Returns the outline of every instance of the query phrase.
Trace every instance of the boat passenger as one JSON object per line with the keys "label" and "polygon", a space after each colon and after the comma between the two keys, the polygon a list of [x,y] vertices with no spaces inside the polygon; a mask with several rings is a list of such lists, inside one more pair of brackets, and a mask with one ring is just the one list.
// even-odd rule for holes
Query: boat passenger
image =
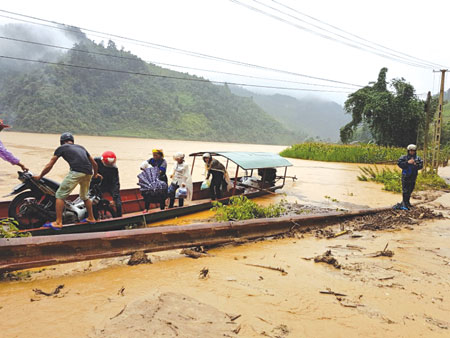
{"label": "boat passenger", "polygon": [[70,167],[70,171],[61,184],[55,194],[56,202],[56,221],[51,223],[44,224],[44,227],[48,227],[58,231],[63,227],[62,216],[65,203],[64,201],[79,184],[80,186],[80,191],[79,195],[80,199],[84,201],[88,214],[87,222],[91,223],[95,223],[95,219],[93,213],[92,201],[89,199],[88,194],[90,183],[92,177],[98,178],[98,167],[95,161],[85,148],[80,145],[74,144],[74,138],[71,133],[65,132],[60,137],[60,146],[55,151],[53,156],[50,161],[43,169],[40,175],[32,177],[36,180],[39,180],[49,173],[59,158],[61,157],[69,163]]}
{"label": "boat passenger", "polygon": [[[95,157],[94,159],[98,166],[98,172],[99,176],[103,178],[100,184],[100,189],[102,193],[106,192],[110,194],[113,199],[113,206],[115,206],[116,210],[117,217],[122,217],[122,203],[120,193],[120,188],[119,173],[117,165],[117,158],[114,152],[110,151],[105,151],[101,157]],[[96,183],[94,179],[91,183],[91,187],[95,182]]]}
{"label": "boat passenger", "polygon": [[148,160],[148,163],[153,167],[158,167],[160,171],[160,180],[164,181],[164,182],[168,183],[168,181],[166,173],[167,167],[167,163],[165,159],[164,158],[164,154],[162,149],[153,149],[152,151],[153,157]]}
{"label": "boat passenger", "polygon": [[203,156],[203,160],[206,165],[207,175],[206,179],[208,180],[211,175],[212,175],[210,186],[211,199],[214,200],[222,198],[222,193],[221,188],[224,184],[226,171],[225,166],[216,159],[213,159],[210,153],[204,153]]}
{"label": "boat passenger", "polygon": [[165,203],[167,196],[167,183],[160,179],[160,173],[158,168],[150,166],[146,160],[145,162],[141,164],[141,168],[142,172],[138,176],[140,188],[141,193],[143,197],[145,205],[144,213],[147,213],[150,209],[150,203],[158,204],[159,203],[161,211],[165,209]]}
{"label": "boat passenger", "polygon": [[[24,171],[28,171],[28,168],[23,165],[18,158],[14,156],[11,152],[8,151],[1,141],[0,142],[0,158],[10,163],[10,164],[19,166]],[[10,126],[5,124],[4,124],[2,119],[0,119],[0,133],[3,129],[10,128]]]}
{"label": "boat passenger", "polygon": [[178,191],[178,204],[181,208],[184,204],[184,198],[192,199],[192,181],[190,173],[188,164],[185,163],[185,154],[178,152],[173,156],[175,163],[170,175],[170,177],[172,180],[170,187],[169,185],[168,193],[170,200],[169,208],[173,208],[177,193],[177,189],[186,190],[187,192],[186,197]]}

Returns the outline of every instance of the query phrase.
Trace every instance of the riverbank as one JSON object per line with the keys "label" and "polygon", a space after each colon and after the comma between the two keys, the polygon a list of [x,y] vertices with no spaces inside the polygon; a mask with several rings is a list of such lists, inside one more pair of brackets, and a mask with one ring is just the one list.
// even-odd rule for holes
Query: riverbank
{"label": "riverbank", "polygon": [[[326,232],[318,232],[312,229],[291,237],[274,239],[212,249],[202,258],[194,259],[181,256],[178,250],[148,255],[154,263],[134,266],[123,265],[125,258],[62,265],[34,274],[31,281],[0,282],[0,329],[4,337],[24,336],[32,332],[34,337],[73,336],[107,337],[150,336],[216,337],[220,335],[251,337],[307,337],[366,336],[374,337],[405,336],[441,337],[448,335],[450,310],[449,304],[450,284],[447,278],[450,266],[450,252],[447,245],[450,234],[450,223],[448,219],[424,220],[418,215],[416,220],[406,217],[395,226],[379,231],[359,229],[327,240]],[[432,202],[427,203],[428,207],[448,218],[450,211],[450,194],[445,194]],[[329,250],[341,268],[324,263],[315,263],[313,258]],[[340,224],[329,229],[336,235],[350,225]],[[58,289],[56,294],[47,297],[38,290],[49,293]],[[361,219],[362,224],[371,222]]]}

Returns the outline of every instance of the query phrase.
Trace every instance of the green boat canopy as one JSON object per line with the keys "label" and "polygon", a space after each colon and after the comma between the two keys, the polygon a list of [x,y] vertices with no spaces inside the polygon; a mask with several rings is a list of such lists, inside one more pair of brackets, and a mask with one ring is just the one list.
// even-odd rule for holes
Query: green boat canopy
{"label": "green boat canopy", "polygon": [[289,161],[277,154],[265,152],[231,152],[226,151],[222,152],[212,152],[199,152],[190,154],[190,156],[202,156],[206,153],[209,153],[213,156],[221,156],[233,162],[245,170],[268,168],[284,167],[293,166]]}

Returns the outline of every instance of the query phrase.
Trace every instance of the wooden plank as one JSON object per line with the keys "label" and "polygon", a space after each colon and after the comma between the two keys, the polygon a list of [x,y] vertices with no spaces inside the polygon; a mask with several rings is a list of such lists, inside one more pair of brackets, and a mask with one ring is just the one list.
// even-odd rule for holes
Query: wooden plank
{"label": "wooden plank", "polygon": [[383,208],[379,209],[370,209],[344,213],[334,212],[329,214],[311,215],[302,215],[269,219],[258,219],[234,222],[192,224],[184,226],[165,226],[128,230],[48,236],[7,239],[0,239],[0,272],[78,261],[128,255],[136,251],[152,252],[182,248],[201,245],[213,245],[231,242],[234,238],[250,239],[281,234],[287,232],[295,225],[305,226],[318,223],[322,225],[357,216],[365,215],[387,210],[391,208]]}

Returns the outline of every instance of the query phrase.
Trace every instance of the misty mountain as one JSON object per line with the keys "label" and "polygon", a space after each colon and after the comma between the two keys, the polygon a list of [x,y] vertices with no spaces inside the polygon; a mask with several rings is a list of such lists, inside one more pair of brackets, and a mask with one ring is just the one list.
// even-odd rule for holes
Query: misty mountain
{"label": "misty mountain", "polygon": [[[96,43],[79,34],[69,35],[59,32],[54,36],[30,32],[29,27],[1,27],[2,34],[20,39],[43,42],[58,45],[76,43],[67,53],[57,49],[1,40],[0,52],[13,56],[56,61],[62,63],[87,67],[87,69],[4,60],[1,65],[3,74],[0,78],[0,118],[6,118],[17,130],[47,133],[58,133],[66,131],[95,135],[132,136],[155,138],[184,139],[275,144],[289,144],[303,140],[301,135],[289,130],[254,103],[251,99],[232,94],[228,86],[218,86],[198,77],[149,64],[124,49],[118,49],[113,41]],[[127,72],[149,74],[153,76],[132,75]],[[111,71],[92,70],[92,68],[115,70]],[[181,80],[167,77],[183,78]]]}
{"label": "misty mountain", "polygon": [[[7,24],[0,26],[0,54],[8,56],[38,60],[56,61],[64,55],[64,51],[60,49],[56,49],[44,45],[55,45],[70,48],[75,44],[87,39],[85,35],[78,28],[63,26],[56,26],[60,29],[55,29],[27,24]],[[35,63],[2,59],[0,59],[0,76],[15,75],[33,70],[40,66]],[[40,42],[40,44],[27,43],[22,41]]]}
{"label": "misty mountain", "polygon": [[351,116],[345,113],[342,107],[338,104],[334,102],[312,97],[308,98],[298,99],[290,96],[278,94],[270,95],[257,94],[237,86],[230,87],[231,91],[237,95],[250,98],[260,107],[265,111],[284,125],[288,129],[297,133],[306,134],[310,137],[318,137],[321,139],[335,142],[339,140],[339,129],[351,120]]}

